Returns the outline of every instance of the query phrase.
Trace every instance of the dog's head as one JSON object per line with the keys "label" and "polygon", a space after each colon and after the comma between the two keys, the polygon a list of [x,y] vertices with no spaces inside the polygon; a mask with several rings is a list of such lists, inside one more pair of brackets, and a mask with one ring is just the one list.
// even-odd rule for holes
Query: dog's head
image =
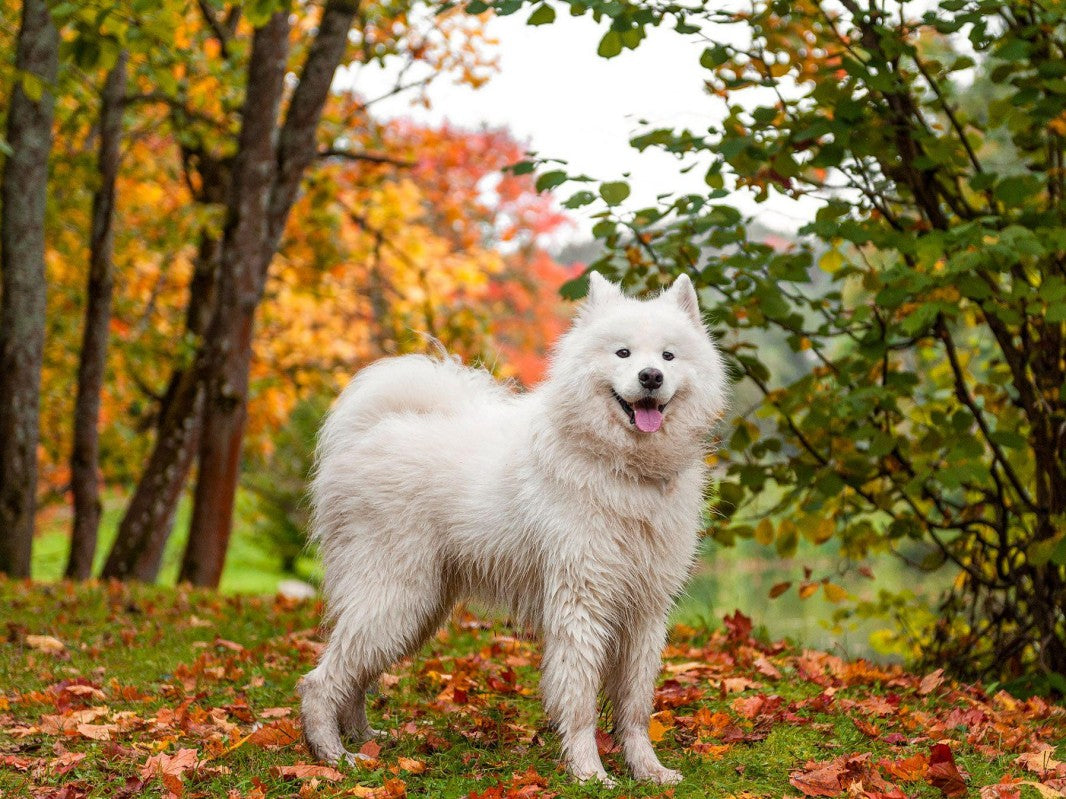
{"label": "dog's head", "polygon": [[701,440],[724,411],[726,379],[721,358],[701,320],[696,293],[688,276],[680,276],[671,287],[653,299],[642,301],[626,297],[618,286],[591,272],[589,295],[571,331],[560,342],[553,357],[550,380],[557,396],[566,396],[564,412],[572,415],[568,429],[579,428],[621,446],[656,451],[687,443],[686,450]]}

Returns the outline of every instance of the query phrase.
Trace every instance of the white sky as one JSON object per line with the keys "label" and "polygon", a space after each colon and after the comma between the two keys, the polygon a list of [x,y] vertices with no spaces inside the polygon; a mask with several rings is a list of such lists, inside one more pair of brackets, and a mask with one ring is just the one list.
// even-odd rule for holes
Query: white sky
{"label": "white sky", "polygon": [[[482,88],[475,90],[445,77],[434,82],[428,92],[432,108],[412,107],[409,98],[391,98],[375,105],[376,113],[385,117],[407,116],[432,125],[447,120],[462,127],[503,126],[540,156],[567,160],[569,172],[581,172],[602,180],[620,179],[626,172],[633,192],[625,206],[633,208],[651,204],[658,193],[705,192],[702,168],[683,175],[675,158],[651,149],[639,154],[627,142],[646,127],[639,122],[646,119],[653,127],[686,127],[702,133],[720,117],[720,107],[704,91],[699,56],[708,42],[676,33],[670,26],[649,30],[649,36],[636,51],[625,50],[610,61],[597,56],[596,47],[605,27],[594,23],[590,16],[571,18],[563,8],[554,24],[535,27],[525,25],[531,9],[489,21],[489,33],[498,40],[500,71]],[[780,198],[758,205],[745,196],[729,200],[770,228],[794,231],[814,212]],[[393,85],[390,74],[363,66],[355,83],[364,97],[376,97]],[[586,239],[592,223],[579,211],[571,213],[577,225],[565,238]],[[572,190],[566,185],[555,191],[562,201]]]}

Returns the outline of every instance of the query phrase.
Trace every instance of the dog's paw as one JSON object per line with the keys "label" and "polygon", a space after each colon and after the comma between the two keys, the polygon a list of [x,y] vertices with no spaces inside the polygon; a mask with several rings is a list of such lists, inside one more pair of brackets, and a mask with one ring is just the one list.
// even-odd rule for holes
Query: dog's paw
{"label": "dog's paw", "polygon": [[635,770],[633,775],[636,780],[647,781],[662,785],[674,785],[680,783],[683,779],[682,775],[679,771],[667,768],[660,765],[656,768],[640,770]]}

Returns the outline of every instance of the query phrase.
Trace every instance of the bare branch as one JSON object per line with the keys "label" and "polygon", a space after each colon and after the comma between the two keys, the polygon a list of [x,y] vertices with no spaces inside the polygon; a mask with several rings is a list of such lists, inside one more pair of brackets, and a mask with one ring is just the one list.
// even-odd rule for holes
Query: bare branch
{"label": "bare branch", "polygon": [[389,164],[394,166],[408,168],[416,165],[417,161],[396,158],[385,154],[350,150],[332,147],[319,151],[317,157],[324,160],[332,159],[383,164]]}
{"label": "bare branch", "polygon": [[955,392],[958,399],[969,409],[993,454],[1020,499],[1033,510],[1039,510],[1022,484],[1014,469],[1004,455],[1001,448],[991,437],[991,432],[983,414],[971,395],[959,362],[955,344],[942,316],[937,319],[935,328],[945,347],[954,378]]}

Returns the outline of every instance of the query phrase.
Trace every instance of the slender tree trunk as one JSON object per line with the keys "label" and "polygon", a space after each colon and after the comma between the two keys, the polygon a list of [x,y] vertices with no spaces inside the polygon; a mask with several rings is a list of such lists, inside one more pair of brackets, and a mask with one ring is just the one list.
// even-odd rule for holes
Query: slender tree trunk
{"label": "slender tree trunk", "polygon": [[[57,71],[58,35],[45,0],[24,1],[15,57],[16,70],[28,76],[22,80],[16,77],[8,110],[6,141],[11,149],[0,175],[0,383],[0,573],[28,578],[36,504],[40,382],[45,326],[46,298],[44,225],[54,103],[52,91]],[[28,79],[40,94],[36,100],[26,93],[23,85]]]}
{"label": "slender tree trunk", "polygon": [[[276,109],[274,81],[284,78],[284,57],[280,65],[282,72],[256,86],[261,96],[253,103],[251,71],[229,220],[225,241],[219,303],[210,338],[219,355],[209,360],[210,375],[204,414],[204,426],[190,535],[179,579],[198,585],[218,586],[232,528],[242,440],[245,424],[255,311],[262,297],[269,265],[276,251],[303,175],[317,153],[316,132],[334,75],[346,49],[358,2],[329,0],[280,131],[275,130]],[[253,61],[259,44],[263,50],[264,70],[268,70],[269,52],[282,53],[270,30],[276,19],[255,34]],[[264,113],[269,106],[275,115],[268,120]]]}
{"label": "slender tree trunk", "polygon": [[[214,517],[219,507],[232,507],[236,483],[226,478],[238,465],[226,461],[235,450],[238,459],[245,418],[243,398],[247,395],[248,376],[247,351],[250,346],[254,312],[261,296],[258,276],[261,254],[268,235],[267,211],[276,168],[277,116],[283,94],[288,52],[289,21],[287,12],[280,12],[255,32],[233,184],[224,238],[217,307],[207,336],[207,345],[211,352],[206,361],[208,388],[200,450],[200,467],[190,530],[203,530],[205,512]],[[201,585],[216,585],[221,572],[218,535],[190,535],[179,580]]]}
{"label": "slender tree trunk", "polygon": [[100,398],[106,367],[113,283],[113,224],[116,184],[120,161],[123,110],[126,88],[126,53],[122,52],[107,76],[102,94],[98,164],[100,184],[93,197],[89,274],[84,328],[78,374],[71,471],[74,514],[70,554],[65,574],[69,578],[86,579],[91,575],[101,513],[99,490],[99,420]]}
{"label": "slender tree trunk", "polygon": [[[202,369],[195,360],[189,366],[175,371],[162,401],[155,445],[121,522],[117,536],[102,572],[102,576],[153,582],[157,579],[165,546],[171,532],[175,513],[200,440],[204,387]],[[186,315],[186,332],[202,341],[214,306],[221,248],[219,240],[205,231],[201,235],[201,241],[190,287]]]}
{"label": "slender tree trunk", "polygon": [[[184,449],[177,461],[179,468],[173,469],[163,495],[165,499],[155,512],[156,517],[165,517],[161,523],[157,522],[137,559],[133,572],[137,579],[146,582],[155,582],[158,577],[166,544],[172,533],[178,504],[200,442],[203,424],[202,415],[202,404],[191,406],[195,416],[186,420],[178,415],[168,417],[167,412],[183,381],[187,372],[196,365],[192,364],[184,369],[175,369],[161,405],[159,432],[165,436],[164,424],[189,426],[184,438]],[[202,342],[216,304],[217,283],[221,256],[221,241],[217,236],[204,230],[201,234],[200,245],[189,290],[189,300],[186,311],[186,332],[195,340]],[[198,375],[202,390],[203,375]]]}

